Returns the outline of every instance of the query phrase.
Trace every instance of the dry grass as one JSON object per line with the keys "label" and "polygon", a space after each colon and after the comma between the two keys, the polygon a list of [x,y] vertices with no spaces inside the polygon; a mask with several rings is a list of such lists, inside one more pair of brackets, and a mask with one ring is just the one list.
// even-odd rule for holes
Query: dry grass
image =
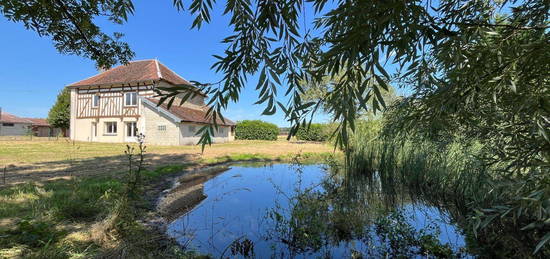
{"label": "dry grass", "polygon": [[[67,178],[73,175],[80,176],[117,173],[123,171],[126,166],[125,158],[123,154],[126,144],[73,142],[63,139],[34,138],[32,139],[8,140],[0,138],[0,185],[3,181],[1,170],[5,166],[14,166],[9,169],[6,178],[6,184],[12,184],[26,182],[30,180],[47,180],[63,178]],[[273,158],[301,153],[319,153],[332,152],[333,148],[329,145],[317,143],[304,143],[293,141],[287,141],[281,138],[277,141],[238,141],[222,144],[215,144],[207,148],[201,155],[201,146],[148,146],[146,161],[149,168],[172,164],[176,165],[205,160],[214,160],[237,155],[252,154],[267,158]]]}

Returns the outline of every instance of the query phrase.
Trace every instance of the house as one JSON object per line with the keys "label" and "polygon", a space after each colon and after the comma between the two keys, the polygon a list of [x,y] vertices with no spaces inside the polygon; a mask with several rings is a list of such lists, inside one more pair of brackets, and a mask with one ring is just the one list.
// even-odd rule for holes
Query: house
{"label": "house", "polygon": [[23,118],[18,117],[9,113],[0,110],[0,136],[21,136],[30,135],[30,127],[32,126],[32,122]]}
{"label": "house", "polygon": [[[169,110],[165,103],[160,105],[154,91],[157,87],[171,87],[181,85],[192,86],[189,82],[161,63],[157,60],[141,60],[132,62],[105,71],[91,77],[67,86],[71,91],[71,104],[70,135],[71,139],[79,141],[106,142],[134,142],[138,133],[144,133],[146,143],[161,145],[179,145],[196,144],[201,137],[196,135],[198,130],[206,124],[213,123],[212,119],[206,117],[208,107],[205,104],[206,95],[194,87],[196,95],[188,100],[180,106],[177,100]],[[228,119],[222,121],[218,119],[219,130],[213,134],[213,143],[219,143],[233,140],[235,123]]]}
{"label": "house", "polygon": [[38,118],[24,118],[18,117],[12,114],[0,111],[0,136],[30,136],[45,137],[58,136],[61,134],[62,130],[58,128],[54,128],[47,123],[46,119]]}

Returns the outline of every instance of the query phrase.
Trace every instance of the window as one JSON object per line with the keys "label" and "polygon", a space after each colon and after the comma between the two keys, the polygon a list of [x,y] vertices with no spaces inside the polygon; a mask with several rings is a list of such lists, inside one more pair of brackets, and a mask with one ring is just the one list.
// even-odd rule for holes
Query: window
{"label": "window", "polygon": [[2,126],[9,127],[14,127],[14,123],[2,123]]}
{"label": "window", "polygon": [[166,125],[158,125],[157,129],[159,130],[157,131],[166,131]]}
{"label": "window", "polygon": [[99,107],[100,103],[100,97],[99,95],[95,95],[93,96],[92,107]]}
{"label": "window", "polygon": [[105,134],[112,135],[116,135],[117,133],[117,122],[105,122]]}
{"label": "window", "polygon": [[189,128],[189,132],[193,134],[196,132],[196,126],[192,125],[190,125]]}
{"label": "window", "polygon": [[137,135],[137,123],[135,122],[128,122],[130,123],[126,123],[126,136],[129,137],[136,137]]}
{"label": "window", "polygon": [[125,93],[125,105],[128,106],[136,106],[137,104],[137,92],[127,92],[129,93]]}

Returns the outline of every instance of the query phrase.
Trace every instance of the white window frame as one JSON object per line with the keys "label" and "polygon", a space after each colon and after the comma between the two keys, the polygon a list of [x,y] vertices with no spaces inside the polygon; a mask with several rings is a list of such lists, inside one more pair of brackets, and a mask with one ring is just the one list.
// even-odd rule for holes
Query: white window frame
{"label": "white window frame", "polygon": [[2,123],[2,126],[5,127],[13,127],[16,125],[13,123]]}
{"label": "white window frame", "polygon": [[[104,130],[104,134],[107,135],[112,136],[116,136],[118,133],[118,126],[116,121],[109,121],[104,123],[105,126]],[[114,131],[111,131],[113,128],[110,127],[110,124],[114,124]]]}
{"label": "white window frame", "polygon": [[[130,107],[137,106],[138,98],[138,93],[136,92],[125,92],[124,95],[124,102],[125,106]],[[135,96],[135,99],[132,98],[132,96]],[[132,99],[135,102],[133,103],[132,104]]]}
{"label": "white window frame", "polygon": [[[127,138],[130,138],[137,137],[138,132],[137,123],[138,122],[127,122],[125,123],[126,129],[125,133]],[[129,131],[131,134],[132,135],[128,135]]]}
{"label": "white window frame", "polygon": [[167,128],[167,126],[165,125],[157,125],[157,131],[164,132],[166,132]]}
{"label": "white window frame", "polygon": [[[101,99],[100,95],[94,95],[92,98],[92,107],[95,108],[99,107],[100,105],[100,101]],[[97,99],[97,104],[96,102]]]}

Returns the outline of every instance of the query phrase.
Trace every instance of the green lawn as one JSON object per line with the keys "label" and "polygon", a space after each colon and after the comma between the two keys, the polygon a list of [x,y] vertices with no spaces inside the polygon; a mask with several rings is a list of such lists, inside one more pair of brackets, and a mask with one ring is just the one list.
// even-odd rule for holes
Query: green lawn
{"label": "green lawn", "polygon": [[[32,181],[41,181],[64,178],[71,176],[83,176],[112,174],[125,170],[125,159],[124,152],[126,144],[79,142],[72,142],[66,139],[53,140],[32,138],[34,140],[0,140],[0,168],[8,167],[6,178],[7,184],[14,184]],[[332,152],[333,147],[327,144],[297,142],[280,139],[276,141],[236,141],[223,144],[215,144],[206,147],[203,154],[200,146],[147,146],[146,161],[146,167],[151,170],[166,165],[180,165],[202,161],[243,160],[230,157],[243,156],[253,156],[266,159],[271,159],[283,156],[290,156],[303,153],[323,153]]]}
{"label": "green lawn", "polygon": [[284,140],[272,141],[239,141],[207,147],[205,153],[201,155],[199,146],[149,146],[145,157],[146,169],[143,173],[143,184],[139,196],[127,196],[127,159],[123,154],[125,144],[112,144],[79,142],[73,143],[63,139],[55,141],[44,139],[0,141],[0,165],[16,165],[7,170],[8,185],[0,190],[0,257],[57,258],[117,257],[123,255],[127,257],[164,258],[193,258],[199,256],[190,251],[183,251],[153,228],[148,227],[139,222],[157,214],[152,203],[162,190],[170,186],[169,177],[173,177],[186,169],[231,161],[254,160],[288,161],[299,156],[305,162],[320,162],[331,155],[332,147],[324,144],[288,142]]}

